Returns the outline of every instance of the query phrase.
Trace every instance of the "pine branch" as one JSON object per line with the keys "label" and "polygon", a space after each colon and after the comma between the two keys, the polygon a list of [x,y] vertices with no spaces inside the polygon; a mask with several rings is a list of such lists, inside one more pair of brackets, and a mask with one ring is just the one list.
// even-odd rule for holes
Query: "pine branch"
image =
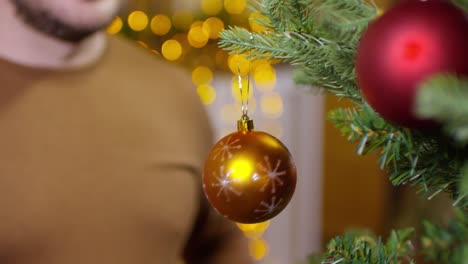
{"label": "pine branch", "polygon": [[468,145],[468,78],[460,79],[452,75],[439,75],[431,78],[422,84],[417,96],[416,111],[421,117],[434,119],[443,124],[446,132],[456,140],[460,145]]}
{"label": "pine branch", "polygon": [[[269,19],[269,27],[278,31],[302,31],[303,19],[301,10],[303,9],[298,0],[291,1],[291,0],[261,0],[256,1],[255,10]],[[265,24],[263,20],[259,23]]]}
{"label": "pine branch", "polygon": [[457,218],[449,223],[448,227],[444,229],[426,221],[424,225],[425,234],[422,238],[423,250],[423,254],[427,260],[433,263],[446,264],[464,264],[468,263],[468,214],[466,211],[456,210]]}
{"label": "pine branch", "polygon": [[[354,63],[359,39],[370,21],[376,17],[377,8],[363,0],[258,0],[257,11],[268,18],[256,21],[270,29],[257,33],[251,33],[244,29],[234,28],[222,32],[220,46],[232,53],[243,54],[251,59],[264,58],[281,60],[296,67],[295,78],[299,83],[317,86],[340,97],[349,98],[356,105],[355,109],[340,109],[330,112],[329,117],[349,140],[358,143],[357,151],[361,156],[372,152],[378,154],[381,167],[389,169],[391,182],[395,185],[408,184],[417,185],[429,199],[443,191],[451,193],[454,199],[453,205],[464,207],[468,206],[468,147],[462,146],[468,143],[467,121],[468,113],[466,101],[468,97],[465,80],[457,80],[450,76],[433,80],[424,85],[419,100],[421,114],[439,120],[445,124],[446,130],[462,147],[452,144],[453,142],[442,134],[427,134],[393,125],[384,120],[364,101],[356,84],[355,67]],[[394,232],[386,245],[377,238],[373,238],[372,243],[352,234],[333,240],[329,245],[329,251],[325,263],[379,263],[412,263],[408,256],[411,252],[408,242],[407,231]],[[433,255],[428,254],[429,259],[440,261],[444,263],[455,263],[464,257],[457,253],[467,249],[466,240],[460,240],[458,234],[468,238],[466,230],[466,221],[460,218],[445,230],[426,224],[426,242],[431,241]],[[467,7],[467,0],[457,0],[459,5]]]}
{"label": "pine branch", "polygon": [[460,192],[467,194],[468,194],[468,161],[466,161],[461,171],[461,177],[460,188]]}
{"label": "pine branch", "polygon": [[376,7],[369,5],[363,0],[352,0],[348,1],[336,0],[258,0],[252,8],[269,19],[261,18],[255,22],[271,29],[260,33],[251,33],[244,29],[234,27],[221,33],[220,47],[232,53],[245,54],[251,59],[266,58],[281,60],[295,66],[298,82],[321,87],[338,96],[348,98],[354,101],[361,101],[362,97],[355,83],[355,76],[354,61],[359,37],[369,21],[375,18],[377,11]]}
{"label": "pine branch", "polygon": [[357,153],[363,155],[373,152],[378,153],[381,169],[387,168],[390,172],[390,179],[393,185],[411,184],[419,186],[420,192],[424,192],[429,199],[444,191],[452,193],[454,197],[454,205],[468,205],[468,197],[465,192],[461,192],[458,185],[461,167],[466,157],[466,151],[461,151],[442,141],[441,137],[436,137],[396,126],[386,122],[365,103],[360,110],[354,109],[340,109],[329,112],[329,118],[348,140],[352,142],[358,142]]}
{"label": "pine branch", "polygon": [[[327,246],[327,253],[322,256],[312,256],[309,260],[309,264],[368,264],[366,263],[379,264],[414,263],[411,257],[415,252],[412,241],[413,233],[413,229],[404,229],[402,230],[392,231],[390,236],[384,245],[381,238],[367,232],[348,232],[342,237],[335,237]],[[450,222],[447,227],[442,227],[432,224],[426,220],[423,224],[425,234],[420,238],[422,246],[421,256],[431,263],[446,264],[466,264],[468,260],[468,213],[460,209],[456,209],[456,219]],[[324,259],[321,262],[317,259]]]}
{"label": "pine branch", "polygon": [[454,0],[452,1],[463,9],[468,12],[468,0]]}
{"label": "pine branch", "polygon": [[263,58],[278,59],[287,62],[296,67],[303,73],[309,83],[326,89],[335,94],[355,100],[361,100],[361,96],[354,81],[355,76],[350,57],[354,56],[352,51],[345,47],[340,47],[336,44],[327,40],[307,33],[303,33],[292,31],[288,31],[280,33],[272,31],[260,33],[253,33],[241,28],[234,27],[221,33],[220,47],[233,53],[240,54],[247,54],[246,57],[250,59],[259,59]]}
{"label": "pine branch", "polygon": [[[340,110],[331,113],[331,118],[352,141],[359,141],[358,153],[362,155],[374,151],[380,152],[381,168],[388,168],[391,174],[390,179],[394,185],[408,184],[419,185],[422,192],[431,197],[443,191],[451,192],[454,196],[454,205],[468,204],[466,194],[461,192],[458,186],[464,157],[468,156],[468,149],[456,149],[440,135],[424,135],[419,132],[401,128],[387,123],[375,113],[363,100],[355,81],[354,59],[358,42],[350,41],[343,43],[333,38],[340,35],[332,36],[334,27],[340,28],[339,32],[347,32],[353,36],[360,37],[360,30],[350,31],[346,24],[354,19],[365,18],[368,22],[374,17],[375,7],[367,4],[362,0],[343,1],[339,0],[260,0],[258,6],[260,12],[269,17],[272,22],[271,29],[261,33],[251,33],[245,29],[233,28],[222,33],[220,46],[233,53],[246,54],[250,59],[259,58],[280,59],[296,67],[295,80],[301,83],[318,86],[340,97],[350,98],[359,110]],[[449,129],[459,139],[466,140],[467,135],[465,121],[467,115],[466,108],[462,101],[467,95],[459,89],[458,94],[450,98],[446,96],[446,104],[439,107],[458,106],[449,111],[444,108],[438,111],[439,114],[450,113],[439,118],[445,118]],[[440,91],[430,95],[423,98],[441,98]],[[430,100],[426,109],[433,110],[435,106]],[[445,86],[448,82],[442,83],[438,82],[429,86]],[[305,19],[308,22],[300,27],[296,24]],[[298,13],[298,6],[302,8],[302,13]]]}
{"label": "pine branch", "polygon": [[345,1],[335,0],[299,0],[305,8],[303,12],[309,16],[310,16],[310,21],[315,26],[315,30],[324,36],[335,41],[342,43],[350,41],[356,41],[367,27],[370,21],[374,19],[377,16],[378,10],[374,4],[370,5],[364,1],[358,0],[349,0]]}
{"label": "pine branch", "polygon": [[362,264],[366,263],[381,264],[410,263],[414,263],[410,256],[412,255],[414,249],[412,243],[409,239],[414,233],[413,229],[404,229],[406,230],[392,231],[392,232],[386,243],[383,243],[381,238],[377,238],[371,234],[364,235],[349,233],[342,237],[337,237],[330,242],[327,247],[328,252],[323,259],[322,264]]}

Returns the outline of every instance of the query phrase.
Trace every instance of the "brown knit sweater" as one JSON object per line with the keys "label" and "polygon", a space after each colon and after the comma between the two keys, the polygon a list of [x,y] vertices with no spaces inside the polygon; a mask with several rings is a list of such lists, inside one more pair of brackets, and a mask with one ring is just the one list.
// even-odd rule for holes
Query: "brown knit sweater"
{"label": "brown knit sweater", "polygon": [[0,264],[176,264],[185,256],[187,263],[201,263],[240,264],[249,263],[242,237],[230,223],[217,215],[207,206],[200,188],[200,172],[205,157],[212,143],[211,134],[206,116],[190,82],[182,71],[124,40],[111,38],[105,54],[97,64],[78,70],[49,70],[29,68],[0,60]]}

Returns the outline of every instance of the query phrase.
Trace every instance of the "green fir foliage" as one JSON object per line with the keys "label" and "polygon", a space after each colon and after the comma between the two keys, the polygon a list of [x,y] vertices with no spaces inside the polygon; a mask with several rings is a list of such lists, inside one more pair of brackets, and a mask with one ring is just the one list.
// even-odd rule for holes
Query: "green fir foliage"
{"label": "green fir foliage", "polygon": [[468,10],[468,0],[454,0],[455,3],[463,9],[466,10]]}
{"label": "green fir foliage", "polygon": [[413,245],[410,239],[414,233],[413,229],[403,229],[405,230],[393,231],[385,243],[381,238],[370,235],[362,235],[354,233],[348,233],[341,237],[337,237],[331,240],[327,247],[328,251],[323,258],[321,264],[333,264],[337,263],[346,264],[363,264],[367,263],[380,264],[407,263],[414,263],[411,257],[413,253],[414,249]]}
{"label": "green fir foliage", "polygon": [[468,215],[460,209],[456,211],[457,217],[445,229],[437,226],[429,222],[424,222],[424,226],[425,234],[422,238],[423,252],[426,259],[429,263],[448,264],[468,264]]}
{"label": "green fir foliage", "polygon": [[329,112],[329,118],[348,140],[352,142],[358,142],[357,152],[360,156],[371,152],[378,153],[381,168],[388,168],[390,175],[390,179],[394,185],[412,184],[420,187],[420,191],[426,194],[427,198],[431,198],[443,191],[451,192],[454,196],[454,205],[467,206],[466,193],[459,190],[458,186],[460,175],[461,167],[466,156],[466,151],[460,150],[447,143],[445,137],[441,136],[428,135],[420,132],[402,128],[386,122],[367,105],[363,103],[362,108],[346,109],[338,109]]}
{"label": "green fir foliage", "polygon": [[[234,27],[222,32],[219,46],[232,53],[243,54],[250,59],[264,58],[278,60],[291,64],[295,69],[294,77],[297,83],[318,87],[340,98],[348,99],[355,104],[352,109],[337,109],[329,113],[329,118],[349,141],[357,143],[357,154],[362,155],[373,153],[378,155],[381,168],[389,171],[391,182],[395,185],[411,184],[419,187],[420,193],[429,199],[442,192],[449,192],[453,198],[453,205],[459,207],[458,216],[446,229],[428,223],[424,224],[426,234],[421,241],[425,249],[422,253],[426,259],[435,263],[468,263],[468,220],[468,105],[468,80],[446,74],[433,77],[422,84],[417,97],[416,111],[420,116],[437,120],[443,128],[440,132],[423,132],[400,127],[387,122],[374,112],[364,99],[356,83],[355,60],[359,39],[369,23],[378,16],[379,10],[371,1],[357,0],[257,0],[251,7],[265,17],[256,22],[268,28],[262,32],[250,32],[244,28]],[[364,237],[349,233],[343,237],[337,237],[328,244],[328,251],[322,263],[413,263],[409,229],[393,232],[385,244],[380,238],[370,236]],[[468,0],[455,0],[460,7],[468,9]]]}
{"label": "green fir foliage", "polygon": [[324,88],[338,96],[348,98],[354,101],[362,101],[362,97],[359,92],[355,80],[354,58],[359,37],[370,21],[375,18],[378,12],[377,7],[369,5],[360,0],[339,1],[335,0],[259,0],[252,6],[260,13],[269,19],[258,20],[259,24],[271,29],[260,33],[254,33],[242,28],[234,27],[222,32],[219,46],[233,53],[245,54],[252,59],[266,58],[273,59],[279,59],[296,67],[296,81],[302,84],[313,85]]}
{"label": "green fir foliage", "polygon": [[464,146],[468,144],[468,106],[467,102],[468,94],[468,78],[460,79],[452,75],[443,74],[432,77],[421,85],[417,99],[417,111],[420,117],[431,118],[436,120],[443,124],[447,134],[449,134],[459,145]]}

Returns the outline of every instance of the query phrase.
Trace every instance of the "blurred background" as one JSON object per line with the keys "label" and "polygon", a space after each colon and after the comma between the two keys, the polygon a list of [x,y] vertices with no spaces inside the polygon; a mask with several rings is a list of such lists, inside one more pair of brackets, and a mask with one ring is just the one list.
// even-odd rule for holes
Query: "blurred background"
{"label": "blurred background", "polygon": [[[310,254],[320,252],[329,239],[350,229],[364,228],[385,236],[391,227],[416,225],[422,217],[431,217],[429,207],[421,205],[413,190],[391,188],[384,172],[380,171],[373,156],[359,157],[355,154],[355,146],[347,142],[332,125],[326,122],[326,112],[330,109],[349,106],[346,102],[337,102],[333,97],[326,97],[312,87],[297,87],[291,79],[291,67],[270,61],[247,61],[242,56],[228,54],[217,47],[219,32],[231,26],[240,26],[256,32],[264,29],[251,19],[261,16],[248,8],[249,0],[132,0],[125,11],[110,24],[107,30],[108,34],[119,35],[132,39],[152,56],[183,66],[192,77],[193,85],[209,114],[218,139],[235,130],[237,120],[241,116],[240,103],[240,94],[237,82],[238,66],[243,75],[250,74],[252,81],[249,96],[249,111],[256,124],[256,129],[265,131],[281,139],[288,147],[295,158],[298,169],[298,186],[292,202],[282,214],[269,222],[256,225],[237,225],[249,239],[251,257],[261,263],[275,264],[304,263]],[[392,0],[377,1],[383,11],[392,4]]]}

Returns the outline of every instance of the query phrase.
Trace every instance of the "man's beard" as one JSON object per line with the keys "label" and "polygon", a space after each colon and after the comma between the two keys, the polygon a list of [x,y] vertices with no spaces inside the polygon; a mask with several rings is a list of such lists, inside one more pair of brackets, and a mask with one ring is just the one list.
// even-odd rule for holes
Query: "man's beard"
{"label": "man's beard", "polygon": [[93,27],[83,27],[79,28],[68,24],[62,21],[58,18],[49,13],[30,6],[24,0],[10,0],[15,5],[18,16],[22,18],[24,22],[38,31],[48,35],[49,36],[65,41],[75,43],[79,42],[103,28],[105,25]]}

